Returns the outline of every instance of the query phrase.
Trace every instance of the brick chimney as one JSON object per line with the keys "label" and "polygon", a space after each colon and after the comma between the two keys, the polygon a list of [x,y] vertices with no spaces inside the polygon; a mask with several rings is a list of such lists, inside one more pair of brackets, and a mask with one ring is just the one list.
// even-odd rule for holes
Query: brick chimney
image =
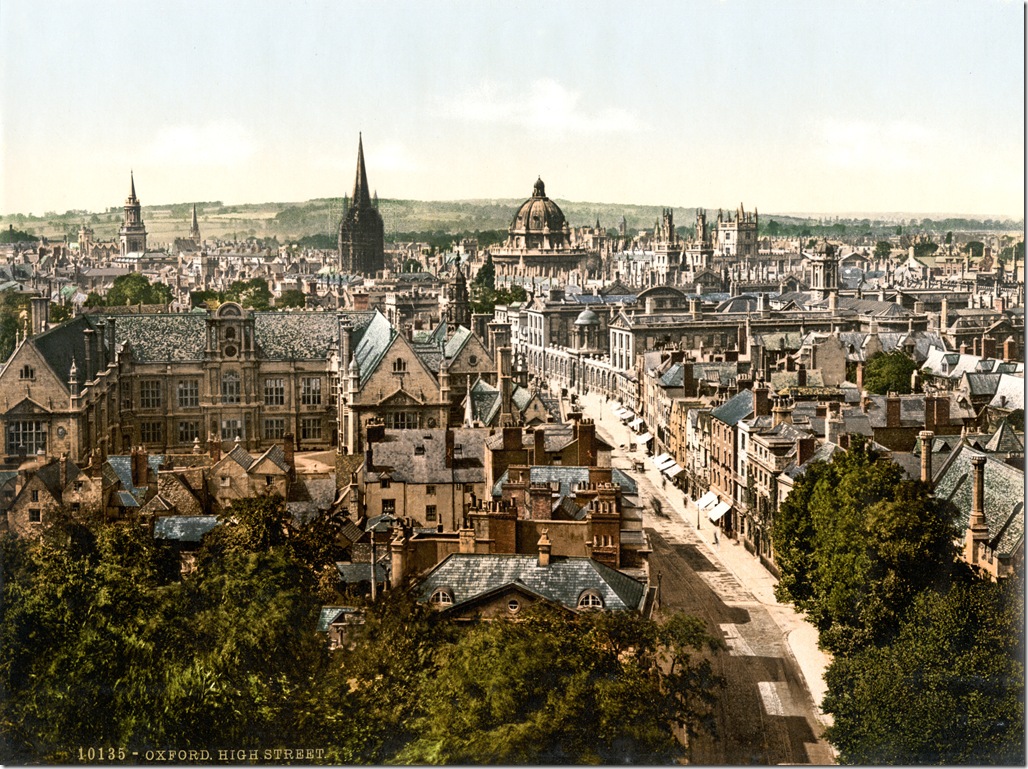
{"label": "brick chimney", "polygon": [[475,532],[473,528],[467,527],[462,527],[459,531],[459,553],[475,553]]}
{"label": "brick chimney", "polygon": [[800,387],[807,387],[807,371],[804,363],[799,363],[797,370],[797,385]]}
{"label": "brick chimney", "polygon": [[545,483],[530,483],[529,488],[529,495],[528,514],[530,519],[535,520],[549,520],[552,516],[552,502],[553,498],[550,486]]}
{"label": "brick chimney", "polygon": [[537,543],[538,551],[538,566],[541,568],[547,568],[550,566],[551,546],[551,542],[548,537],[548,529],[543,529],[540,537]]}
{"label": "brick chimney", "polygon": [[140,446],[132,450],[131,456],[132,484],[137,487],[147,485],[148,453],[145,447]]}
{"label": "brick chimney", "polygon": [[965,559],[973,564],[978,563],[981,545],[988,542],[989,534],[985,513],[985,471],[986,457],[982,455],[973,455],[971,459],[973,477],[971,507],[969,525],[965,541]]}
{"label": "brick chimney", "polygon": [[452,468],[454,465],[455,441],[455,435],[452,428],[447,427],[445,430],[445,468]]}
{"label": "brick chimney", "polygon": [[935,432],[941,434],[949,427],[950,421],[950,409],[951,399],[949,393],[940,393],[936,395],[935,401],[934,416]]}
{"label": "brick chimney", "polygon": [[758,417],[770,415],[770,405],[767,385],[763,380],[759,380],[754,385],[752,392],[753,394],[753,404],[754,416]]}
{"label": "brick chimney", "polygon": [[858,391],[863,392],[864,364],[863,360],[856,363],[856,384]]}
{"label": "brick chimney", "polygon": [[208,452],[213,463],[220,461],[221,455],[221,443],[215,433],[210,433],[208,439]]}
{"label": "brick chimney", "polygon": [[901,402],[899,397],[896,392],[890,391],[886,398],[886,428],[898,428],[901,424]]}
{"label": "brick chimney", "polygon": [[391,588],[396,589],[402,586],[406,572],[406,552],[407,542],[404,536],[402,528],[398,530],[397,535],[390,543],[391,568],[390,583]]}
{"label": "brick chimney", "polygon": [[31,331],[33,336],[39,334],[48,329],[49,323],[50,299],[46,296],[40,297],[32,297],[30,301]]}
{"label": "brick chimney", "polygon": [[545,453],[545,433],[541,426],[537,426],[534,432],[534,451],[533,464],[537,466],[547,464]]}
{"label": "brick chimney", "polygon": [[797,464],[802,465],[809,461],[816,449],[816,441],[814,436],[808,435],[797,439]]}
{"label": "brick chimney", "polygon": [[596,430],[595,423],[590,419],[586,418],[575,423],[575,428],[578,447],[578,465],[589,467],[598,465],[598,460],[596,442]]}
{"label": "brick chimney", "polygon": [[921,473],[920,478],[922,482],[931,485],[933,480],[932,456],[934,434],[930,429],[919,432],[921,456]]}

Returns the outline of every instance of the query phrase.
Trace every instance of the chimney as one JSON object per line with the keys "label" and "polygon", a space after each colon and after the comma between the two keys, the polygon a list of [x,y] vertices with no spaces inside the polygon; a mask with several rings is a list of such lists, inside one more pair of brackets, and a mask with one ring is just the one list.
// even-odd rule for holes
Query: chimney
{"label": "chimney", "polygon": [[944,330],[948,328],[948,320],[949,316],[948,307],[948,299],[944,297],[941,301],[940,320],[940,330]]}
{"label": "chimney", "polygon": [[504,426],[502,429],[502,447],[503,451],[512,451],[522,449],[522,433],[520,427],[510,426]]}
{"label": "chimney", "polygon": [[84,356],[84,360],[83,383],[91,382],[95,378],[93,348],[93,339],[95,332],[90,328],[83,330]]}
{"label": "chimney", "polygon": [[813,455],[816,448],[816,441],[814,435],[808,435],[797,439],[797,465],[802,465],[809,461]]}
{"label": "chimney", "polygon": [[49,315],[50,299],[46,296],[40,297],[32,297],[30,301],[31,327],[31,331],[33,336],[41,333],[47,330],[49,323]]}
{"label": "chimney", "polygon": [[698,320],[702,318],[702,299],[698,298],[689,298],[689,308],[693,320]]}
{"label": "chimney", "polygon": [[841,414],[832,412],[828,414],[825,430],[826,432],[826,442],[840,445],[844,424],[845,424]]}
{"label": "chimney", "polygon": [[753,408],[755,417],[770,416],[770,410],[768,388],[763,380],[758,380],[753,389]]}
{"label": "chimney", "polygon": [[148,453],[145,447],[140,446],[132,451],[132,482],[135,487],[147,485]]}
{"label": "chimney", "polygon": [[445,468],[453,468],[454,464],[455,444],[455,437],[454,430],[448,426],[445,430]]}
{"label": "chimney", "polygon": [[1000,295],[994,297],[994,304],[993,308],[995,312],[999,313],[1003,313],[1006,309],[1006,300],[1004,296]]}
{"label": "chimney", "polygon": [[540,537],[537,543],[538,551],[538,566],[541,568],[548,568],[550,564],[551,548],[551,542],[548,537],[548,529],[543,529]]}
{"label": "chimney", "polygon": [[537,426],[534,431],[534,451],[533,464],[538,465],[548,464],[545,461],[545,434],[542,426]]}
{"label": "chimney", "polygon": [[294,456],[295,446],[294,435],[291,433],[286,433],[282,439],[282,445],[284,460],[287,466],[292,470],[294,466],[295,460]]}
{"label": "chimney", "polygon": [[213,432],[209,434],[208,441],[208,452],[213,463],[220,461],[221,455],[221,443],[216,434]]}
{"label": "chimney", "polygon": [[900,427],[901,421],[901,402],[899,397],[896,392],[890,391],[886,398],[886,428],[896,428]]}
{"label": "chimney", "polygon": [[1003,357],[1005,361],[1013,361],[1017,359],[1017,349],[1016,342],[1012,336],[1010,336],[1004,341],[1003,348]]}
{"label": "chimney", "polygon": [[390,581],[390,588],[397,589],[401,587],[404,580],[406,569],[406,540],[403,534],[402,527],[397,531],[397,535],[390,543],[391,568]]}
{"label": "chimney", "polygon": [[774,405],[772,408],[773,426],[776,427],[782,424],[792,424],[792,408],[788,398],[784,396],[774,398]]}
{"label": "chimney", "polygon": [[971,461],[973,475],[971,509],[970,513],[969,526],[965,541],[965,559],[972,563],[978,563],[981,544],[988,542],[989,534],[985,512],[985,471],[986,457],[982,455],[973,455]]}
{"label": "chimney", "polygon": [[936,430],[936,395],[930,392],[925,394],[924,401],[924,411],[925,415],[924,422],[924,429],[934,434]]}
{"label": "chimney", "polygon": [[807,373],[805,365],[806,364],[800,363],[797,370],[797,385],[800,387],[807,387]]}
{"label": "chimney", "polygon": [[68,464],[69,462],[67,452],[62,452],[59,461],[59,483],[62,490],[68,485]]}
{"label": "chimney", "polygon": [[922,482],[931,485],[933,480],[932,455],[934,434],[930,429],[919,432],[921,456],[921,474],[920,478]]}
{"label": "chimney", "polygon": [[596,430],[595,423],[590,419],[583,419],[575,423],[575,428],[577,436],[578,450],[578,462],[579,466],[591,467],[598,465],[598,454],[596,446]]}
{"label": "chimney", "polygon": [[859,392],[863,392],[864,363],[863,361],[858,361],[856,364],[856,386]]}

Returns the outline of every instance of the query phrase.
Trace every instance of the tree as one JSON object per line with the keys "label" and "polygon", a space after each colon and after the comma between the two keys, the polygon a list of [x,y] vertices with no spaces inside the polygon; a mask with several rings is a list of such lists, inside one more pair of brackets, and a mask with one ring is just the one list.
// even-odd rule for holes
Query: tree
{"label": "tree", "polygon": [[895,641],[886,647],[866,649],[850,657],[835,657],[826,674],[829,691],[823,707],[835,718],[826,735],[840,752],[841,763],[866,764],[1024,765],[1024,734],[1023,593],[1017,583],[1002,585],[976,579],[968,584],[956,583],[946,594],[928,590],[918,596]]}
{"label": "tree", "polygon": [[985,247],[983,242],[979,241],[970,241],[965,245],[963,250],[973,258],[979,258],[983,256]]}
{"label": "tree", "polygon": [[301,308],[305,307],[306,301],[305,296],[302,291],[295,289],[288,289],[281,292],[280,296],[275,301],[275,308],[281,310],[293,308]]}
{"label": "tree", "polygon": [[72,317],[72,310],[71,306],[58,304],[51,304],[49,311],[50,322],[54,324],[59,324]]}
{"label": "tree", "polygon": [[681,757],[682,749],[675,736],[675,726],[694,731],[700,727],[716,684],[708,662],[696,663],[690,653],[718,645],[704,633],[700,620],[677,615],[662,625],[630,613],[598,613],[575,616],[559,609],[537,605],[518,620],[503,619],[469,628],[452,646],[426,694],[425,714],[416,721],[416,738],[397,757],[400,762],[429,763],[665,763]]}
{"label": "tree", "polygon": [[919,258],[933,254],[939,249],[939,245],[929,240],[920,240],[914,243],[914,255]]}
{"label": "tree", "polygon": [[11,290],[5,290],[0,295],[0,361],[6,361],[14,351],[15,341],[20,331],[23,327],[29,311],[29,295]]}
{"label": "tree", "polygon": [[837,455],[832,463],[810,469],[811,478],[798,483],[799,497],[782,505],[773,527],[774,549],[786,557],[778,563],[782,576],[778,593],[809,613],[810,621],[819,629],[821,645],[834,652],[845,652],[887,642],[896,635],[902,616],[918,592],[930,586],[945,584],[952,574],[956,533],[952,520],[953,511],[944,501],[934,498],[923,483],[905,480],[899,466],[874,454],[862,441],[854,441],[846,454]]}
{"label": "tree", "polygon": [[258,310],[270,310],[272,296],[266,280],[262,278],[254,278],[249,280],[232,282],[225,294],[225,298],[229,301],[237,302],[246,308]]}
{"label": "tree", "polygon": [[490,290],[491,291],[495,290],[495,266],[493,262],[491,252],[487,252],[485,262],[476,274],[472,285]]}
{"label": "tree", "polygon": [[909,394],[911,390],[911,377],[916,368],[916,363],[901,350],[895,350],[888,353],[878,353],[868,360],[865,366],[863,381],[863,387],[868,392],[881,395],[893,392],[900,394]]}
{"label": "tree", "polygon": [[148,278],[141,273],[133,272],[115,278],[112,288],[108,291],[105,302],[107,306],[116,306],[146,304],[169,304],[172,299],[172,293],[170,287],[162,283],[151,284]]}
{"label": "tree", "polygon": [[876,241],[874,252],[874,257],[879,260],[886,259],[890,256],[893,247],[889,241]]}

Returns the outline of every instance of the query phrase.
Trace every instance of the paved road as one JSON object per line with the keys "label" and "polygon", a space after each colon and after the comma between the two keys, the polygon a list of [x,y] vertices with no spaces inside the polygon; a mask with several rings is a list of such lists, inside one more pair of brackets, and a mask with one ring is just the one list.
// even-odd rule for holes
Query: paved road
{"label": "paved road", "polygon": [[[720,561],[663,494],[665,489],[657,489],[646,473],[632,473],[641,487],[639,498],[646,511],[645,523],[653,550],[650,560],[651,580],[660,575],[661,611],[681,610],[705,620],[709,634],[724,641],[728,649],[710,656],[715,670],[726,681],[714,707],[715,734],[701,736],[691,745],[690,762],[703,765],[780,764],[834,764],[836,759],[828,743],[820,737],[823,728],[782,626],[769,611]],[[626,452],[615,448],[612,464],[628,471],[632,461]],[[649,503],[654,496],[661,500],[665,515],[655,515]],[[598,430],[613,446],[618,446],[601,423]],[[741,547],[723,539],[718,548]]]}

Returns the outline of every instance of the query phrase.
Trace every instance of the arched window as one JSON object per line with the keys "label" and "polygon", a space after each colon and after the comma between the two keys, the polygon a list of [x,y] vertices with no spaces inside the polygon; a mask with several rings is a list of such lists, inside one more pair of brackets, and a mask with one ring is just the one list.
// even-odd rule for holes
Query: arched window
{"label": "arched window", "polygon": [[238,373],[234,372],[228,372],[223,375],[222,382],[222,402],[225,404],[238,404],[240,401],[240,377]]}
{"label": "arched window", "polygon": [[393,373],[405,373],[407,370],[407,361],[401,358],[393,360]]}
{"label": "arched window", "polygon": [[578,602],[578,608],[581,610],[595,610],[604,608],[604,602],[602,596],[595,590],[585,590],[580,596]]}
{"label": "arched window", "polygon": [[521,606],[520,599],[513,597],[508,600],[507,606],[508,610],[511,614],[516,614],[520,610]]}
{"label": "arched window", "polygon": [[453,596],[451,591],[447,588],[437,588],[432,594],[430,598],[430,603],[440,608],[448,606],[453,604]]}

